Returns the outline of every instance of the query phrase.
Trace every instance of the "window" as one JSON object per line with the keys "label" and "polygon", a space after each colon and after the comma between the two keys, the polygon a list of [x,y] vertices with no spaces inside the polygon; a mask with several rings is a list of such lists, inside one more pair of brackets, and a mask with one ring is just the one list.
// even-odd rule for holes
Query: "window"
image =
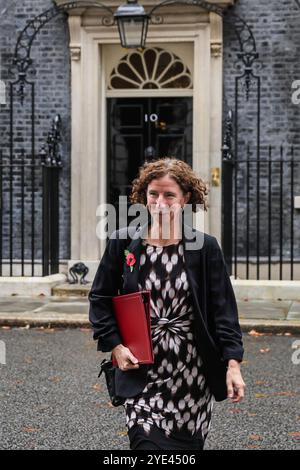
{"label": "window", "polygon": [[110,76],[108,89],[143,89],[192,88],[192,80],[190,71],[186,65],[182,62],[180,58],[173,53],[159,48],[149,48],[142,51],[133,51],[124,56],[113,70]]}

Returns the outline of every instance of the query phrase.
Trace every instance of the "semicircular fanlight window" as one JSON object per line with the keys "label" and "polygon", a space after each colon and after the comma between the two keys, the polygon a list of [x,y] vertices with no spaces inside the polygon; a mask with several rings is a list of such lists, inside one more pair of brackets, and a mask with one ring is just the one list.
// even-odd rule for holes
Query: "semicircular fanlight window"
{"label": "semicircular fanlight window", "polygon": [[155,89],[178,88],[192,88],[192,79],[190,71],[180,58],[173,53],[156,47],[138,51],[130,52],[121,59],[110,75],[108,89]]}

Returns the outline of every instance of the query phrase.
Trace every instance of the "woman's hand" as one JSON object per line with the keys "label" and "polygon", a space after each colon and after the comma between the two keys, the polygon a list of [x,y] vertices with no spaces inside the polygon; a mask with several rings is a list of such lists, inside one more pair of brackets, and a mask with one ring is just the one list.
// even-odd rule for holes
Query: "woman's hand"
{"label": "woman's hand", "polygon": [[237,403],[241,401],[244,397],[245,389],[245,384],[242,377],[240,369],[240,365],[238,361],[232,359],[228,361],[228,366],[226,378],[228,398],[230,398],[233,403]]}
{"label": "woman's hand", "polygon": [[120,370],[125,371],[139,368],[138,360],[136,359],[129,349],[121,344],[118,344],[112,351],[113,354],[117,362],[120,369]]}

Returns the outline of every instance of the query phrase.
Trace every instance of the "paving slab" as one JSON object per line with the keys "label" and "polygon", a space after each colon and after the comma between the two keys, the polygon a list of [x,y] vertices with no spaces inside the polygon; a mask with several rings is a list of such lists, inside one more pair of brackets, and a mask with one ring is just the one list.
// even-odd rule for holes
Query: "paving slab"
{"label": "paving slab", "polygon": [[91,327],[88,319],[88,315],[84,314],[73,313],[73,315],[54,312],[44,312],[42,315],[40,312],[36,313],[30,312],[26,312],[17,314],[10,312],[2,313],[1,311],[0,316],[0,326],[18,326],[35,327],[39,326],[50,327]]}
{"label": "paving slab", "polygon": [[[44,298],[20,297],[4,298],[0,299],[0,325],[33,327],[37,326],[54,327],[90,327],[88,316],[89,304],[87,297],[77,296],[72,296],[62,297],[58,295]],[[279,301],[250,300],[246,301],[237,301],[241,326],[244,332],[253,329],[264,332],[289,332],[300,333],[300,301]]]}
{"label": "paving slab", "polygon": [[31,311],[44,305],[49,301],[47,298],[35,299],[31,297],[13,297],[11,298],[6,298],[0,299],[0,312],[13,312],[18,313],[20,312]]}
{"label": "paving slab", "polygon": [[255,319],[282,320],[286,318],[292,304],[292,301],[276,301],[254,300],[248,301],[237,301],[238,309],[240,318],[249,319]]}
{"label": "paving slab", "polygon": [[47,302],[50,303],[54,303],[52,304],[59,303],[78,302],[81,302],[86,304],[88,303],[88,299],[87,298],[76,295],[69,295],[64,297],[60,296],[52,296],[48,298]]}
{"label": "paving slab", "polygon": [[45,312],[51,312],[59,314],[88,314],[89,306],[86,301],[77,301],[79,300],[70,302],[68,301],[60,302],[56,301],[54,302],[50,302],[34,310],[33,313],[38,313],[42,314]]}
{"label": "paving slab", "polygon": [[287,320],[291,320],[296,319],[300,320],[300,302],[298,301],[294,301],[291,306],[290,308],[287,316]]}

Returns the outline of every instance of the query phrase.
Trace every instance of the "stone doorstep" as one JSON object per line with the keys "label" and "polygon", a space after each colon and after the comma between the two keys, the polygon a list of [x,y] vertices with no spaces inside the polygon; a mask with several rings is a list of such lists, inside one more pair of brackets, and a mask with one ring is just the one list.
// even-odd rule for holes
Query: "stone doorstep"
{"label": "stone doorstep", "polygon": [[65,274],[60,273],[42,277],[29,277],[25,276],[7,277],[0,277],[0,287],[1,297],[7,297],[11,298],[19,296],[30,296],[35,297],[43,296],[48,297],[52,295],[52,290],[56,285],[60,284],[65,283],[67,278]]}
{"label": "stone doorstep", "polygon": [[251,299],[271,301],[275,300],[284,301],[300,301],[300,281],[280,281],[276,280],[272,281],[266,280],[244,280],[231,278],[232,285],[236,296],[237,300],[253,300]]}
{"label": "stone doorstep", "polygon": [[89,292],[91,288],[92,283],[90,281],[89,283],[84,285],[78,284],[74,284],[64,283],[56,286],[52,288],[52,295],[64,297],[73,296],[83,297],[87,297]]}
{"label": "stone doorstep", "polygon": [[251,319],[263,319],[278,320],[282,320],[286,319],[288,315],[293,304],[293,301],[271,301],[259,300],[255,299],[253,300],[241,301],[237,300],[238,309],[240,318]]}

